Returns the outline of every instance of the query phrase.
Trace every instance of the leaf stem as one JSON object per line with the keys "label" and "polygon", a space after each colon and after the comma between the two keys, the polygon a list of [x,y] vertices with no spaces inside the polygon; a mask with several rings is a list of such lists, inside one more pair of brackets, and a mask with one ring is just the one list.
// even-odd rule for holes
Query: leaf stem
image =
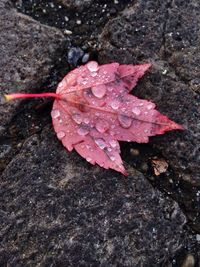
{"label": "leaf stem", "polygon": [[57,99],[61,99],[61,95],[56,93],[39,93],[33,94],[19,93],[16,93],[12,94],[8,94],[4,95],[5,100],[8,101],[15,100],[15,99],[32,98],[36,98],[40,97],[38,98],[47,97],[52,97]]}

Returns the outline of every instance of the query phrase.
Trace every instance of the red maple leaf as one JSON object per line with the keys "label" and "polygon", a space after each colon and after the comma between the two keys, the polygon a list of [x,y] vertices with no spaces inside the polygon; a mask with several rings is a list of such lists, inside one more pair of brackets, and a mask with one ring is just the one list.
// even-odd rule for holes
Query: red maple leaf
{"label": "red maple leaf", "polygon": [[91,164],[96,164],[107,169],[110,168],[127,175],[120,154],[120,147],[118,141],[132,141],[140,143],[147,143],[150,136],[161,134],[167,131],[184,128],[182,126],[170,120],[155,109],[155,104],[146,100],[139,99],[129,93],[150,66],[150,64],[134,65],[121,65],[114,63],[99,66],[97,62],[92,61],[84,65],[79,67],[68,73],[58,85],[56,93],[32,94],[27,95],[23,94],[14,94],[6,96],[7,100],[24,97],[51,96],[56,98],[54,102],[51,114],[53,121],[53,125],[58,137],[66,148],[70,151],[74,149]]}

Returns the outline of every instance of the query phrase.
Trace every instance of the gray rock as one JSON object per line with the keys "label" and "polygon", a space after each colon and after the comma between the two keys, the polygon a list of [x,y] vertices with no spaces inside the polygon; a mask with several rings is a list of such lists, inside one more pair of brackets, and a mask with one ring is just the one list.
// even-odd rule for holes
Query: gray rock
{"label": "gray rock", "polygon": [[199,26],[200,22],[200,5],[199,1],[195,0],[185,1],[187,2],[175,0],[171,4],[168,14],[168,18],[166,22],[165,35],[165,45],[166,53],[169,58],[169,61],[175,70],[176,73],[180,78],[182,80],[188,84],[188,81],[194,80],[195,78],[199,78],[200,74],[199,63],[200,59],[199,56],[200,34],[199,36],[200,30]]}
{"label": "gray rock", "polygon": [[[1,94],[14,92],[31,91],[39,86],[48,76],[60,53],[65,39],[59,30],[51,27],[45,26],[27,16],[20,14],[10,5],[8,1],[1,2],[0,14],[1,18],[0,23],[0,78]],[[15,109],[19,102],[5,104],[0,106],[0,114],[1,126],[4,126],[11,118]]]}
{"label": "gray rock", "polygon": [[[19,113],[11,128],[16,125],[27,133],[13,145],[11,140],[1,140],[0,158],[6,158],[5,169],[0,177],[0,266],[112,266],[148,266],[159,266],[165,263],[181,249],[187,247],[187,242],[193,243],[185,229],[186,219],[176,203],[152,187],[141,173],[128,165],[129,177],[125,178],[113,171],[101,169],[96,166],[92,166],[75,153],[67,153],[54,134],[52,127],[44,127],[49,121],[49,117],[43,114],[45,120],[37,126],[35,122],[38,118],[31,113],[26,117]],[[194,112],[192,119],[193,125],[196,121],[196,109],[197,94],[189,90],[182,78],[170,64],[175,56],[169,53],[171,44],[167,46],[167,28],[171,1],[139,1],[107,25],[101,38],[102,50],[100,54],[100,62],[117,60],[121,62],[128,63],[151,60],[153,67],[149,75],[140,82],[136,94],[153,100],[157,103],[160,110],[179,122],[183,122],[187,127],[189,119],[188,103],[191,112],[192,100]],[[31,91],[43,82],[49,74],[59,52],[63,47],[64,38],[59,30],[45,26],[14,10],[10,2],[3,0],[0,3],[0,13],[1,17],[0,28],[1,33],[0,42],[2,49],[0,53],[1,75],[1,83],[11,84],[10,90],[2,86],[3,92],[22,91]],[[173,133],[154,139],[152,144],[160,149],[176,170],[186,178],[184,152],[178,151],[179,139],[183,140],[183,151],[187,152],[187,144],[193,150],[198,135],[196,123],[189,133]],[[15,103],[0,108],[1,125],[6,124],[15,113]],[[193,171],[195,184],[197,182],[196,175],[198,169],[197,160],[188,165],[188,171],[191,176],[191,166],[197,169]],[[93,1],[64,1],[70,3],[71,8],[81,9],[80,4]],[[191,84],[196,87],[198,76],[192,76]],[[91,27],[100,29],[95,19]],[[178,100],[184,108],[177,106]],[[138,36],[133,34],[133,28]],[[7,158],[8,153],[13,158]],[[169,60],[165,57],[169,55]]]}
{"label": "gray rock", "polygon": [[[200,101],[200,97],[197,90],[191,90],[192,85],[198,87],[199,59],[198,51],[199,49],[199,32],[200,6],[199,1],[192,0],[186,2],[182,5],[183,1],[139,1],[134,5],[123,12],[122,16],[119,16],[108,23],[105,27],[101,37],[101,52],[99,58],[101,62],[116,61],[127,63],[134,63],[151,62],[153,65],[149,74],[144,77],[137,89],[134,89],[134,93],[140,97],[149,99],[156,103],[159,110],[177,122],[184,125],[186,129],[184,132],[172,132],[159,137],[152,138],[152,144],[164,155],[169,162],[171,166],[177,173],[179,177],[194,185],[200,185],[200,122],[199,124],[200,111],[199,107]],[[178,31],[180,39],[173,38]]]}
{"label": "gray rock", "polygon": [[141,173],[128,166],[130,176],[125,178],[115,172],[105,170],[90,165],[75,153],[67,153],[55,136],[52,129],[46,127],[40,135],[34,135],[26,140],[19,154],[9,164],[0,178],[0,237],[1,241],[0,258],[1,267],[6,263],[11,266],[81,266],[131,266],[158,266],[174,255],[176,251],[185,246],[187,235],[183,229],[185,222],[185,217],[176,203],[162,194],[151,186]]}
{"label": "gray rock", "polygon": [[163,43],[163,38],[164,25],[166,14],[165,10],[167,1],[163,2],[153,1],[138,1],[133,5],[126,9],[124,11],[121,15],[114,19],[109,21],[105,27],[102,34],[101,39],[101,45],[102,49],[100,57],[101,61],[114,60],[125,63],[131,63],[140,61],[143,59],[147,60],[151,58],[158,58],[160,57],[159,53]]}

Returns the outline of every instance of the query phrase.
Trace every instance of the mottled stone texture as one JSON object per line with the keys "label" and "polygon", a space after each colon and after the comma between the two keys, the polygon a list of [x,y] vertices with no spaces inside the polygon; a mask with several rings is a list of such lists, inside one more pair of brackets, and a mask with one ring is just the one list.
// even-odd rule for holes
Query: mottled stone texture
{"label": "mottled stone texture", "polygon": [[[45,81],[59,53],[62,49],[62,45],[64,41],[64,37],[58,29],[53,28],[43,25],[27,16],[24,15],[17,12],[8,1],[1,2],[0,15],[0,61],[0,79],[1,93],[6,93],[26,91],[33,91],[40,84]],[[19,102],[14,103],[10,103],[0,107],[0,113],[1,127],[9,121],[15,108]]]}
{"label": "mottled stone texture", "polygon": [[[35,101],[22,101],[17,110],[14,103],[0,107],[0,118],[2,127],[0,158],[4,163],[0,166],[3,171],[0,177],[0,266],[20,267],[25,266],[61,266],[68,267],[87,266],[135,267],[166,266],[173,256],[185,247],[192,248],[194,238],[187,232],[186,219],[176,202],[152,187],[142,173],[134,169],[130,157],[130,148],[127,144],[128,151],[122,151],[128,160],[127,168],[130,175],[125,177],[113,171],[104,169],[91,165],[75,153],[68,153],[57,139],[50,124],[50,107],[41,107],[33,108]],[[117,61],[127,63],[153,62],[152,69],[140,82],[135,91],[136,95],[153,100],[158,106],[159,110],[178,122],[184,124],[187,129],[184,133],[176,132],[153,138],[150,147],[155,146],[178,175],[191,183],[199,184],[199,114],[198,75],[196,71],[198,58],[198,31],[199,7],[198,1],[167,1],[142,0],[129,2],[129,7],[106,25],[100,39],[101,50],[99,56],[99,62]],[[46,26],[16,11],[8,1],[2,0],[0,4],[0,67],[1,92],[31,91],[42,83],[48,76],[63,46],[65,39],[58,29]],[[99,6],[103,1],[95,1],[96,5],[88,12],[89,22],[84,21],[88,28],[84,33],[90,34],[99,24],[100,16],[92,16],[99,13]],[[81,12],[80,1],[64,1]],[[102,11],[103,22],[108,20],[107,13]],[[74,19],[73,23],[76,24],[77,17],[72,13],[69,17]],[[177,41],[177,30],[182,39]],[[187,203],[193,203],[189,194]],[[44,13],[44,18],[48,18],[49,14]],[[177,20],[176,27],[171,24]],[[113,0],[113,8],[117,7]]]}
{"label": "mottled stone texture", "polygon": [[198,91],[199,63],[199,30],[200,8],[199,1],[138,1],[130,8],[125,10],[122,16],[119,16],[108,23],[101,36],[101,45],[100,61],[105,62],[117,60],[124,63],[141,62],[151,62],[152,66],[149,75],[145,77],[138,88],[134,91],[138,96],[153,100],[157,105],[159,110],[164,113],[177,122],[184,125],[186,131],[182,132],[172,133],[159,137],[154,138],[152,143],[167,159],[172,167],[181,178],[195,185],[200,185],[200,125],[199,121],[200,115],[200,97]]}
{"label": "mottled stone texture", "polygon": [[46,128],[41,135],[34,135],[26,141],[20,153],[11,161],[0,180],[1,240],[0,260],[1,266],[6,262],[12,266],[35,266],[39,264],[43,266],[70,266],[113,266],[140,266],[143,262],[143,266],[156,266],[165,259],[174,254],[177,249],[185,244],[185,236],[183,229],[185,218],[176,203],[166,198],[151,186],[141,173],[129,167],[130,176],[126,178],[111,171],[107,171],[90,165],[74,153],[68,154],[56,139],[52,129]]}

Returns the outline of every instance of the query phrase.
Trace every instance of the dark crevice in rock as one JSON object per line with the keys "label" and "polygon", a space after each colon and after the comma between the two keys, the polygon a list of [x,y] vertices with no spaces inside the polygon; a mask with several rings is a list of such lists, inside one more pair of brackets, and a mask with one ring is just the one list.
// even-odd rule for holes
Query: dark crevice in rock
{"label": "dark crevice in rock", "polygon": [[50,1],[44,0],[37,0],[29,1],[23,0],[21,1],[13,0],[18,11],[23,13],[46,25],[51,26],[58,28],[65,34],[67,39],[71,41],[71,46],[80,46],[85,49],[94,49],[94,50],[98,48],[98,35],[101,31],[103,27],[109,19],[116,17],[132,0],[118,1],[118,3],[114,5],[113,1],[94,1],[93,3],[86,5],[74,6],[77,4],[68,2],[68,5],[64,6],[64,1],[58,1],[54,0]]}
{"label": "dark crevice in rock", "polygon": [[[132,166],[144,174],[144,175],[154,187],[159,189],[162,192],[174,200],[179,204],[186,216],[188,220],[187,224],[195,231],[200,233],[200,187],[196,187],[192,186],[189,182],[183,181],[179,174],[175,171],[168,161],[168,159],[163,156],[162,152],[152,146],[151,142],[148,144],[139,144],[135,143],[129,144],[125,143],[121,143],[122,157],[126,163]],[[154,159],[160,160],[161,159],[165,160],[168,164],[167,170],[159,175],[155,175],[155,171],[152,163]]]}

